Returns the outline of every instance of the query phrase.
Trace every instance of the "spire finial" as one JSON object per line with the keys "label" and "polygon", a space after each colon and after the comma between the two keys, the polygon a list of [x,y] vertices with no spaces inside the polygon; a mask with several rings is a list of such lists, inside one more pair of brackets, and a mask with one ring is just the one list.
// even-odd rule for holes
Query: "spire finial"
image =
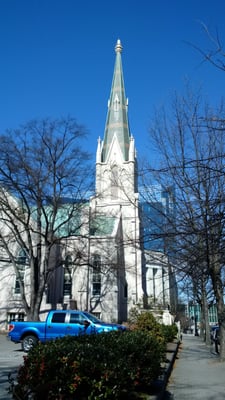
{"label": "spire finial", "polygon": [[115,51],[116,53],[119,52],[121,53],[123,48],[121,44],[121,43],[120,39],[118,39],[115,47]]}

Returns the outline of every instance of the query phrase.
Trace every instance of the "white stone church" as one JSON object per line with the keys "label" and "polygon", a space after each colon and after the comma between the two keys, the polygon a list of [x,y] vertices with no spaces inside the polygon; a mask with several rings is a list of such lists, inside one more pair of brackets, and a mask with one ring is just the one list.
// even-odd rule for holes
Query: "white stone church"
{"label": "white stone church", "polygon": [[[116,57],[103,140],[98,139],[96,155],[96,182],[95,195],[84,204],[82,218],[86,222],[82,225],[80,237],[71,235],[63,243],[63,255],[65,262],[63,266],[55,271],[44,296],[41,309],[43,313],[40,319],[45,318],[45,313],[52,308],[76,308],[89,311],[106,321],[123,322],[128,319],[130,310],[135,306],[142,310],[152,302],[161,305],[161,309],[167,310],[171,305],[171,294],[174,290],[171,286],[171,271],[166,254],[143,251],[141,236],[141,224],[139,210],[138,175],[135,142],[130,132],[128,118],[128,102],[126,98],[121,58],[122,46],[119,39],[115,47]],[[2,261],[0,256],[0,329],[6,329],[7,323],[10,319],[26,319],[20,297],[20,292],[12,266]],[[28,282],[25,289],[29,291],[29,271],[24,262],[24,282]],[[79,253],[81,257],[76,264],[74,260]]]}

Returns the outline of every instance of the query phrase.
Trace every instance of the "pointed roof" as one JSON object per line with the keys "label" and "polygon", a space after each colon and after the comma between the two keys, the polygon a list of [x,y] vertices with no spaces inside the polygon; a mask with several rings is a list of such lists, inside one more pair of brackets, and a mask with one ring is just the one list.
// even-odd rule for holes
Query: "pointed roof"
{"label": "pointed roof", "polygon": [[102,161],[106,162],[110,146],[112,141],[115,134],[121,147],[121,151],[124,157],[124,161],[128,161],[129,151],[130,135],[129,128],[127,111],[128,107],[128,103],[125,94],[124,82],[123,75],[121,55],[122,51],[122,46],[120,40],[117,40],[117,43],[115,47],[116,57],[113,77],[111,89],[110,98],[108,104],[108,111],[106,121],[104,137],[102,151]]}

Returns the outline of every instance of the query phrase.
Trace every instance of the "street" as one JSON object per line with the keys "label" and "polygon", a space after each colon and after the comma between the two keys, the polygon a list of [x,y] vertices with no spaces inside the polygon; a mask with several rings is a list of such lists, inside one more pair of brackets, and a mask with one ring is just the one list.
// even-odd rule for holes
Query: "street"
{"label": "street", "polygon": [[6,334],[0,334],[0,400],[12,400],[12,395],[8,391],[9,385],[8,376],[11,372],[15,378],[18,367],[23,363],[23,357],[25,354],[21,349],[21,344],[15,344],[8,340]]}

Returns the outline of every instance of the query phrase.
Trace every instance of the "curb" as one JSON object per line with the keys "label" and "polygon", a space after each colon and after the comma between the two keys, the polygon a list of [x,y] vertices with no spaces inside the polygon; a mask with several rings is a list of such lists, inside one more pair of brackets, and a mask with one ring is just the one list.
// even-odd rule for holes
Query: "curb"
{"label": "curb", "polygon": [[163,372],[161,376],[160,376],[158,380],[154,383],[153,388],[154,393],[146,398],[146,400],[163,400],[163,397],[165,393],[169,378],[173,368],[173,366],[177,356],[181,342],[182,341],[175,341],[167,344],[166,361],[162,366],[163,370]]}

